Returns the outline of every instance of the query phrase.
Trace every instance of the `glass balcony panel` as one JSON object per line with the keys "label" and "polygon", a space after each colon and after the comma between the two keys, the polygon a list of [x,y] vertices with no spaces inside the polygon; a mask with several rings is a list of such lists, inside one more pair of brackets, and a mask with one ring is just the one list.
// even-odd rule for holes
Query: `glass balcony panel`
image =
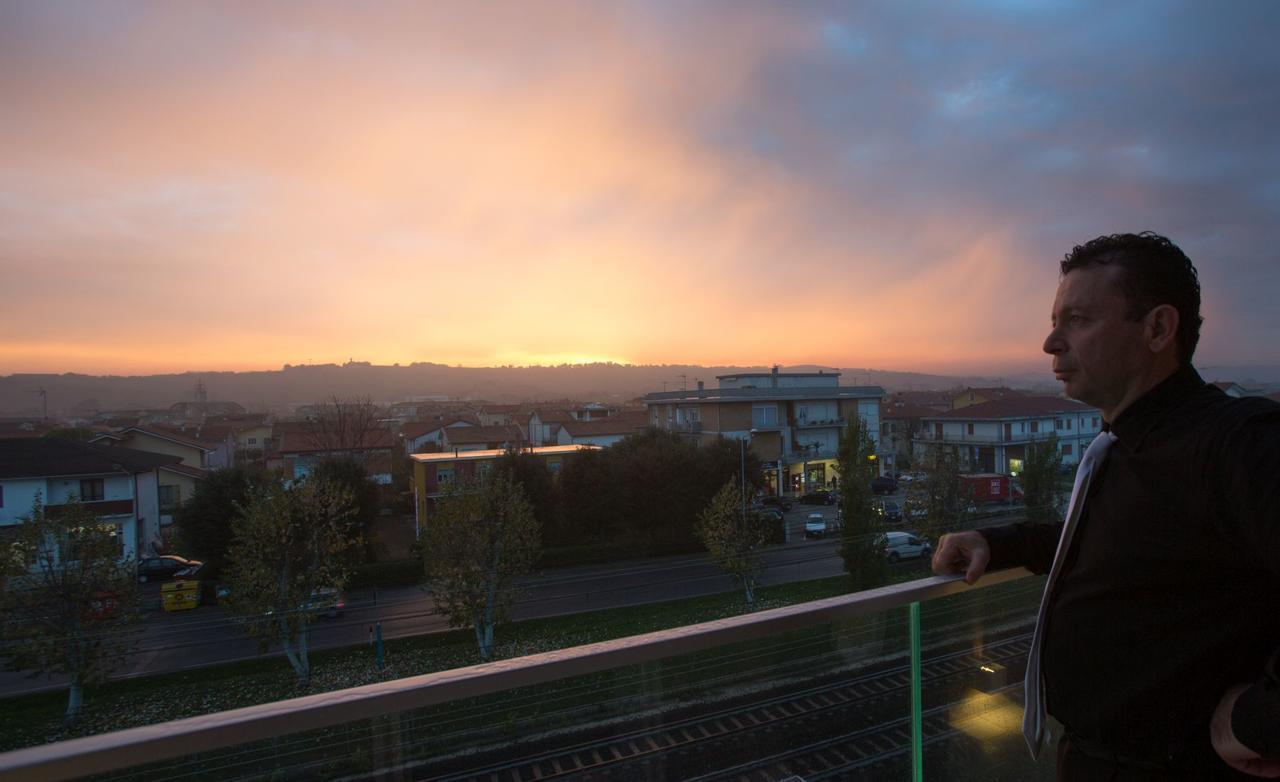
{"label": "glass balcony panel", "polygon": [[686,780],[725,775],[780,779],[796,774],[805,779],[836,778],[909,779],[911,771],[910,678],[907,613],[905,606],[833,624],[826,624],[710,649],[396,713],[121,771],[100,779],[493,779]]}
{"label": "glass balcony panel", "polygon": [[[923,778],[949,781],[1020,782],[1054,779],[1054,744],[1047,745],[1038,762],[1032,760],[1020,730],[1023,711],[1023,676],[1045,577],[1030,577],[921,603],[923,751]],[[1059,734],[1056,724],[1051,729],[1055,738]]]}

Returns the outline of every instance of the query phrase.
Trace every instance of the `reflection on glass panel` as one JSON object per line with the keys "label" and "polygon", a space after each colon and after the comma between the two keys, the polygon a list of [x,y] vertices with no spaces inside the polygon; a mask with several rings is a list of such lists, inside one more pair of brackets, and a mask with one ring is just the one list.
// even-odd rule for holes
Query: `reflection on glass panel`
{"label": "reflection on glass panel", "polygon": [[494,694],[195,756],[145,769],[131,769],[115,778],[144,779],[281,779],[324,778],[379,779],[519,779],[680,780],[752,774],[755,778],[910,778],[910,686],[906,607],[845,622],[765,637],[710,650]]}
{"label": "reflection on glass panel", "polygon": [[1054,746],[1048,746],[1038,762],[1032,760],[1021,733],[1023,705],[1023,679],[1044,577],[1032,577],[924,603],[921,610],[923,699],[924,779],[1001,781],[1050,780],[1054,779]]}

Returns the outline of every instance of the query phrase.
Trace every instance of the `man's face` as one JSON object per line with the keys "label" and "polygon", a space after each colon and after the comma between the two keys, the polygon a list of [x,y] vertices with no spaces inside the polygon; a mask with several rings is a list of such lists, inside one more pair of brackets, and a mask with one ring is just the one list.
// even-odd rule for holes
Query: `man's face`
{"label": "man's face", "polygon": [[1043,345],[1044,351],[1052,356],[1055,377],[1064,383],[1064,390],[1069,397],[1097,407],[1105,414],[1116,409],[1132,386],[1143,377],[1153,357],[1145,344],[1143,322],[1126,320],[1128,305],[1119,285],[1120,269],[1109,266],[1091,266],[1071,271],[1060,281],[1051,316],[1053,327]]}

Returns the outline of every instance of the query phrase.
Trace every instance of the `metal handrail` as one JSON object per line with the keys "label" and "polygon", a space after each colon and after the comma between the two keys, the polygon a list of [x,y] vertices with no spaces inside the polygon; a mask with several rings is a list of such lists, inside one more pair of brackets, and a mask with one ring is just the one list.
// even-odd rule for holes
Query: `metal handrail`
{"label": "metal handrail", "polygon": [[598,643],[351,688],[33,747],[0,754],[0,780],[67,780],[326,727],[616,668],[851,618],[1031,576],[1025,568],[1016,568],[988,573],[972,588],[957,576],[932,577],[850,594]]}

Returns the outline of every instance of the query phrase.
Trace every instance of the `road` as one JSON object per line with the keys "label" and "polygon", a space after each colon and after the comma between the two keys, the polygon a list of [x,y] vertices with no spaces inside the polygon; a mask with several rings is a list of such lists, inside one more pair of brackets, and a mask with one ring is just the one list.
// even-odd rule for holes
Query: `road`
{"label": "road", "polygon": [[[699,554],[561,569],[526,579],[521,585],[523,596],[513,609],[514,619],[521,620],[636,605],[725,592],[737,588],[732,579],[715,569],[706,556]],[[214,604],[178,613],[145,613],[135,653],[116,675],[124,677],[156,674],[256,658],[260,653],[257,640],[249,638]],[[316,621],[312,626],[312,650],[369,643],[375,623],[381,622],[383,638],[389,640],[449,629],[445,620],[433,613],[432,599],[417,586],[350,592],[345,612],[337,619]],[[799,505],[786,514],[789,543],[766,550],[763,585],[839,576],[844,570],[838,551],[838,539],[804,540],[803,523],[809,513],[818,512],[834,522],[836,508]],[[65,687],[63,680],[30,679],[19,673],[5,672],[0,673],[0,697]]]}

